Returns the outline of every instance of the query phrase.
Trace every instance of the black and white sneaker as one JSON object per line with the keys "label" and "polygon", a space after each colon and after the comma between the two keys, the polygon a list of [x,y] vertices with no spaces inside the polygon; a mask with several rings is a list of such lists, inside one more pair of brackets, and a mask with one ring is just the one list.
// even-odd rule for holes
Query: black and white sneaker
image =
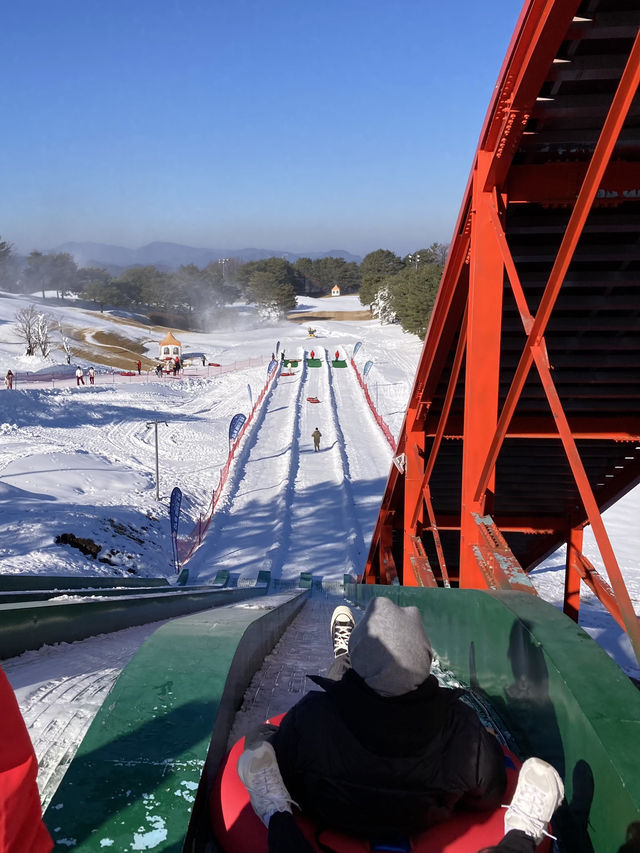
{"label": "black and white sneaker", "polygon": [[355,625],[355,620],[351,611],[347,606],[341,605],[336,607],[332,615],[330,626],[330,631],[335,657],[348,653],[349,649],[349,638]]}

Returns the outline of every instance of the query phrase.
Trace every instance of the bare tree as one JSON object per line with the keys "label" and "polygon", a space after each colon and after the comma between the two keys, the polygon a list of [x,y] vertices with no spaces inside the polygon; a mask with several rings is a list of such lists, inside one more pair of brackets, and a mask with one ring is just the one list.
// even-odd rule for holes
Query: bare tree
{"label": "bare tree", "polygon": [[26,355],[34,355],[37,344],[37,329],[39,313],[35,305],[32,304],[18,311],[15,316],[16,328],[18,336],[26,345]]}
{"label": "bare tree", "polygon": [[42,357],[46,358],[50,354],[51,346],[51,329],[52,321],[50,317],[43,313],[39,313],[37,320],[35,332],[36,343],[40,350]]}
{"label": "bare tree", "polygon": [[65,335],[60,324],[59,323],[59,327],[63,349],[64,350],[67,364],[70,364],[72,353],[70,345],[69,340]]}
{"label": "bare tree", "polygon": [[35,305],[31,304],[17,312],[15,316],[17,334],[20,339],[24,341],[27,355],[34,355],[38,348],[45,359],[49,355],[51,348],[51,330],[52,322],[50,317],[38,311]]}

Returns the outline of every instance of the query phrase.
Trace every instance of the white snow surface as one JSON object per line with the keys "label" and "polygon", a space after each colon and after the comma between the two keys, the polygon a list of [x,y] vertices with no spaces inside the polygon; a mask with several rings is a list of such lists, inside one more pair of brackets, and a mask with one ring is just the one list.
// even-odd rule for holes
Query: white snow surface
{"label": "white snow surface", "polygon": [[[203,368],[196,358],[179,379],[117,375],[101,366],[95,332],[112,328],[114,318],[65,303],[47,302],[46,309],[60,323],[84,328],[95,349],[96,385],[77,387],[60,345],[48,360],[26,356],[14,329],[15,311],[40,298],[0,294],[0,375],[10,368],[19,375],[16,390],[0,390],[0,573],[57,575],[154,576],[174,577],[167,499],[175,485],[183,491],[180,535],[187,534],[207,507],[228,453],[228,427],[234,413],[250,413],[249,386],[254,400],[267,379],[267,365],[278,341],[289,357],[301,357],[313,349],[323,362],[320,368],[301,366],[275,382],[246,435],[204,541],[189,563],[191,581],[210,581],[219,568],[229,568],[239,579],[255,577],[260,569],[270,569],[274,578],[297,578],[302,570],[340,581],[344,572],[362,571],[393,453],[369,411],[351,369],[329,369],[336,350],[349,361],[356,341],[364,342],[355,359],[361,371],[367,360],[374,362],[367,380],[371,395],[394,436],[399,434],[421,351],[421,342],[396,326],[354,319],[269,322],[240,306],[234,327],[205,333],[177,333],[186,353],[204,353],[221,368]],[[637,524],[640,492],[637,488],[604,515],[635,609],[640,611],[640,532]],[[631,676],[640,677],[640,671],[625,635],[588,590],[584,589],[580,623]],[[561,607],[564,560],[559,551],[533,572],[532,579],[541,596]],[[298,311],[356,311],[362,308],[355,295],[326,299],[299,298]],[[40,677],[9,663],[7,667],[23,708],[36,696]],[[149,328],[118,324],[117,333],[145,343],[149,357],[156,358],[160,336]],[[92,539],[102,547],[97,561],[55,540],[64,531]],[[154,427],[158,420],[160,501],[156,501]],[[587,533],[584,552],[598,568],[603,566],[592,538]],[[322,435],[320,452],[314,453],[311,433],[317,425]],[[41,381],[20,382],[25,371],[47,377]],[[316,338],[307,337],[308,326],[316,327]]]}

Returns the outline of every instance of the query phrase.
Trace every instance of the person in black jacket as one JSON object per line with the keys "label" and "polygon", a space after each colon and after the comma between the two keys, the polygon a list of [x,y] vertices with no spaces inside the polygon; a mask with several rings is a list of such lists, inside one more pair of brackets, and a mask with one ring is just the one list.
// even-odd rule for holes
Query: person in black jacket
{"label": "person in black jacket", "polygon": [[[337,607],[330,622],[335,658],[327,677],[311,677],[324,691],[311,691],[286,713],[279,728],[264,726],[248,740],[237,771],[249,791],[253,808],[269,829],[269,853],[306,853],[311,849],[293,819],[291,805],[296,805],[319,826],[376,839],[414,833],[451,817],[455,809],[492,810],[501,804],[506,782],[503,751],[494,736],[486,730],[472,708],[460,700],[463,690],[442,688],[430,673],[432,650],[417,607],[400,608],[386,597],[373,598],[357,627],[348,607]],[[495,848],[516,853],[528,853],[535,848],[533,831],[528,833],[514,820],[515,845]],[[546,808],[558,806],[557,795],[562,786],[559,776]],[[536,784],[538,765],[525,775]],[[509,831],[503,843],[514,842],[514,831]]]}

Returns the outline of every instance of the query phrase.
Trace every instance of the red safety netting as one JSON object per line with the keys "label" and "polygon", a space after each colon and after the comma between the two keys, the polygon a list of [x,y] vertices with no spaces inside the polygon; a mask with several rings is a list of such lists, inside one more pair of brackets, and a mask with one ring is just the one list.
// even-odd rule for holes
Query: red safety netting
{"label": "red safety netting", "polygon": [[363,380],[352,357],[351,363],[358,381],[363,391],[368,404],[375,419],[392,449],[394,452],[396,447],[396,441],[388,426],[378,412],[370,396],[368,388],[366,384]]}

